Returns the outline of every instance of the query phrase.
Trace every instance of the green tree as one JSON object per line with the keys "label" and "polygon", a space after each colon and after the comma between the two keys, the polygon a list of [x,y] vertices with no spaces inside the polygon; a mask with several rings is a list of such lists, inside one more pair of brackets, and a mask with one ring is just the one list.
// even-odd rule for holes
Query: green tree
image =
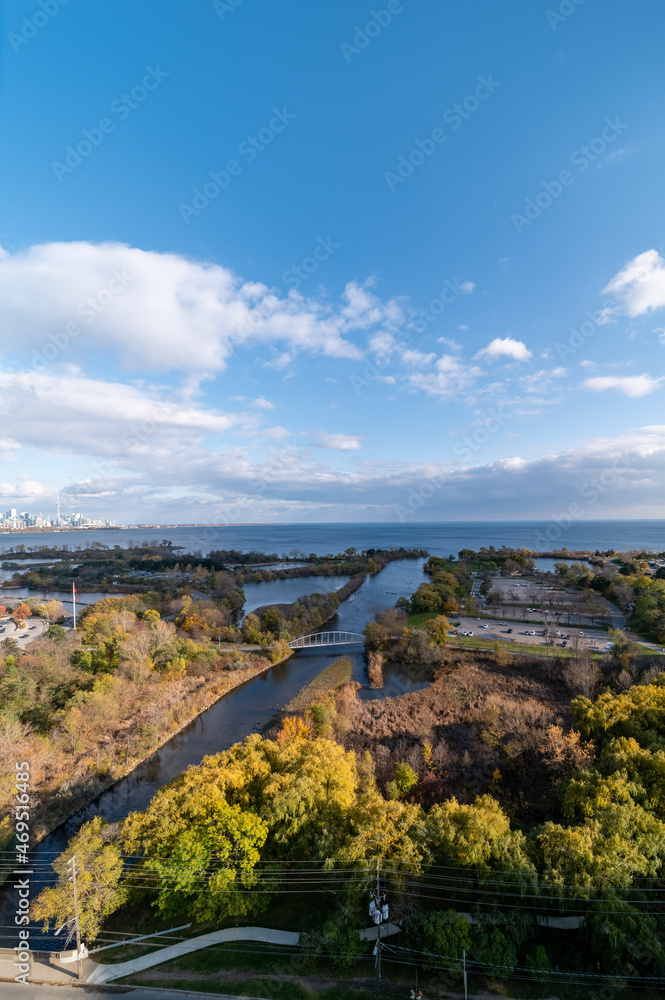
{"label": "green tree", "polygon": [[395,768],[395,775],[393,781],[389,782],[387,787],[392,798],[397,798],[408,794],[419,783],[419,776],[407,762],[399,762]]}
{"label": "green tree", "polygon": [[76,855],[78,904],[82,938],[90,942],[96,938],[104,918],[113,912],[124,903],[127,893],[120,883],[123,871],[123,864],[118,845],[110,841],[110,830],[107,821],[98,816],[84,824],[65,850],[52,865],[59,879],[55,885],[46,887],[33,902],[31,908],[31,919],[44,922],[43,931],[48,931],[51,924],[57,926],[74,917],[74,908],[70,860]]}
{"label": "green tree", "polygon": [[[439,969],[441,961],[434,956],[445,956],[445,963],[454,972],[461,971],[461,962],[451,961],[451,957],[461,956],[463,948],[469,953],[471,946],[471,932],[468,920],[453,909],[425,912],[417,911],[408,917],[404,929],[405,945],[415,951],[414,960],[428,969]],[[420,953],[428,953],[429,957],[423,957]]]}
{"label": "green tree", "polygon": [[268,834],[267,823],[252,811],[228,802],[225,793],[225,782],[220,774],[215,781],[210,766],[191,768],[177,779],[158,791],[144,813],[131,813],[123,823],[122,838],[127,853],[144,856],[138,867],[137,882],[157,887],[157,893],[152,905],[165,916],[189,912],[200,920],[243,916],[262,907],[265,898],[251,892],[258,879],[254,869]]}
{"label": "green tree", "polygon": [[535,870],[528,857],[526,839],[520,831],[511,829],[509,819],[496,800],[489,795],[476,797],[474,804],[461,804],[454,798],[433,806],[426,817],[426,833],[428,844],[434,858],[465,867],[471,867],[489,872],[493,869],[508,871],[513,880],[518,872],[527,880],[535,874]]}
{"label": "green tree", "polygon": [[346,898],[327,917],[320,930],[305,935],[300,944],[311,958],[320,959],[327,956],[338,970],[345,970],[351,967],[366,950],[366,943],[359,937],[359,930],[365,926],[365,919],[360,914],[352,899]]}
{"label": "green tree", "polygon": [[505,975],[511,971],[517,963],[517,955],[515,947],[501,928],[485,920],[478,927],[474,935],[475,956],[476,960],[489,967],[483,970],[488,973],[493,971],[500,975]]}
{"label": "green tree", "polygon": [[5,675],[0,681],[0,708],[19,717],[25,714],[34,704],[37,687],[35,680],[22,669],[18,668],[14,662],[9,661]]}

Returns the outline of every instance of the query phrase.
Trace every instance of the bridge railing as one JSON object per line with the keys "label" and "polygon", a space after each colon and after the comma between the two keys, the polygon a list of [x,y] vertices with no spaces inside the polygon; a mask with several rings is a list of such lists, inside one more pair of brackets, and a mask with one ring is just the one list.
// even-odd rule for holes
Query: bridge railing
{"label": "bridge railing", "polygon": [[326,632],[314,633],[291,640],[288,644],[292,649],[316,647],[332,645],[342,645],[364,643],[364,637],[357,633],[342,631],[330,631]]}

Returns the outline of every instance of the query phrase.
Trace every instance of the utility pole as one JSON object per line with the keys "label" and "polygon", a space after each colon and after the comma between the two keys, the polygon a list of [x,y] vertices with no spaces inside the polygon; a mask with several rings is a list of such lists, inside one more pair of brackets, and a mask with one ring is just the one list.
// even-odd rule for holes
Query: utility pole
{"label": "utility pole", "polygon": [[466,952],[463,948],[463,955],[462,959],[463,963],[463,976],[464,992],[465,1000],[468,1000],[467,987],[467,982],[466,959]]}
{"label": "utility pole", "polygon": [[72,868],[72,873],[71,880],[73,884],[74,908],[74,913],[76,936],[78,980],[82,980],[81,940],[80,931],[80,922],[79,917],[76,876],[77,875],[76,862],[76,855],[74,855],[69,863]]}
{"label": "utility pole", "polygon": [[381,894],[380,883],[380,862],[377,858],[376,875],[376,891],[372,895],[369,906],[369,912],[377,927],[377,940],[375,948],[376,962],[376,999],[380,1000],[381,960],[381,949],[380,928],[383,921],[387,921],[389,916],[389,907],[385,900],[385,894]]}

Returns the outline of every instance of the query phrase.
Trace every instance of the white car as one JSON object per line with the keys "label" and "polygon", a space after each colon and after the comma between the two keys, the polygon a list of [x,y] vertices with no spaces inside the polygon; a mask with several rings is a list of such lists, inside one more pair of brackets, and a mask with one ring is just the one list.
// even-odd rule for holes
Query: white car
{"label": "white car", "polygon": [[481,627],[485,629],[487,629],[489,627],[488,624],[483,624]]}
{"label": "white car", "polygon": [[507,626],[507,623],[505,622],[501,622],[500,621],[499,626]]}

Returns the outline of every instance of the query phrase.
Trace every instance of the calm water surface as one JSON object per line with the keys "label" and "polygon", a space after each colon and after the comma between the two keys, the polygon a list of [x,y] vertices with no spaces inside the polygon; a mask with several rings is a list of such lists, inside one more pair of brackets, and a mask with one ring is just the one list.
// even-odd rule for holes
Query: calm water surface
{"label": "calm water surface", "polygon": [[478,550],[482,545],[524,547],[541,551],[558,546],[570,549],[647,549],[665,551],[665,519],[653,520],[616,520],[578,521],[556,531],[556,525],[548,521],[501,521],[411,523],[407,524],[375,523],[209,526],[167,528],[95,529],[70,532],[0,534],[0,554],[13,546],[66,545],[73,551],[97,541],[110,546],[136,544],[146,541],[153,543],[168,539],[188,552],[206,553],[213,549],[234,549],[275,553],[280,556],[294,551],[321,554],[340,552],[351,546],[357,548],[401,546],[423,548],[436,555],[448,555],[466,547]]}
{"label": "calm water surface", "polygon": [[[32,884],[33,897],[39,891],[41,866],[52,861],[64,848],[81,824],[96,815],[102,815],[112,822],[123,819],[131,811],[145,809],[156,791],[190,765],[198,765],[204,756],[216,753],[258,731],[327,665],[342,654],[350,655],[353,665],[353,677],[362,684],[367,683],[363,653],[361,645],[330,648],[329,653],[302,651],[227,695],[198,717],[151,757],[104,793],[88,808],[79,812],[42,841],[36,848],[32,859],[36,866]],[[422,559],[391,563],[377,576],[369,577],[348,601],[342,604],[337,617],[326,627],[359,633],[378,607],[392,606],[400,595],[410,595],[425,578]],[[405,668],[393,670],[386,678],[386,688],[382,691],[362,691],[362,697],[385,697],[424,687],[426,682],[416,673]],[[0,894],[0,924],[9,925],[15,908],[14,893]],[[35,927],[34,945],[41,950],[54,949],[59,941],[49,935],[42,935]],[[275,581],[257,586],[273,588],[271,601],[278,602],[283,593],[279,589],[282,584],[302,581]]]}

